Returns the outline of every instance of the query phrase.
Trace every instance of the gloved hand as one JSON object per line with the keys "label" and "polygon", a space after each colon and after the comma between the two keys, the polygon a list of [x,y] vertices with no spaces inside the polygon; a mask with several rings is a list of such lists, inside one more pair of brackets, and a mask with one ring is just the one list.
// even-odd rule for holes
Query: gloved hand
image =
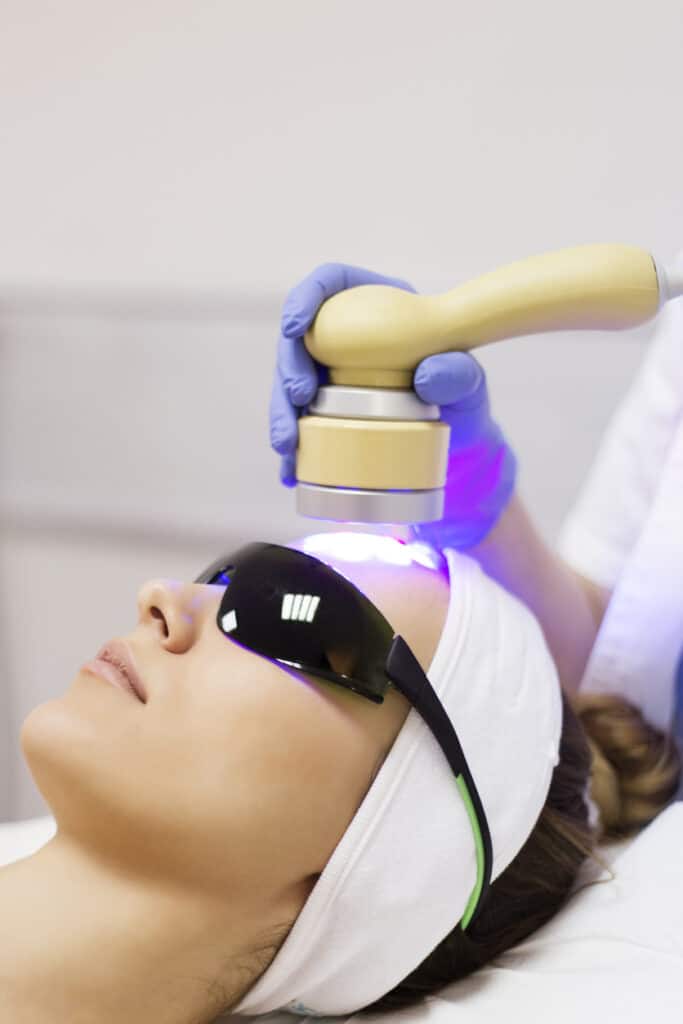
{"label": "gloved hand", "polygon": [[[415,524],[412,528],[414,537],[440,547],[467,548],[482,539],[496,522],[512,494],[516,475],[516,460],[496,423],[491,420],[485,374],[479,363],[465,351],[431,355],[419,363],[414,374],[414,388],[421,399],[441,406],[442,419],[451,426],[444,518],[436,523]],[[270,427],[271,445],[281,456],[280,480],[287,486],[295,486],[295,455],[298,438],[297,420],[305,406],[313,400],[319,385],[327,382],[327,369],[314,361],[303,345],[303,337],[323,302],[341,290],[363,284],[386,284],[412,291],[413,287],[401,280],[382,276],[368,270],[342,264],[322,264],[294,287],[287,297],[283,309],[277,361],[270,404]]]}
{"label": "gloved hand", "polygon": [[320,384],[327,384],[328,368],[314,361],[304,346],[303,338],[324,301],[341,291],[360,285],[371,284],[389,285],[413,292],[414,288],[405,281],[384,276],[365,269],[343,264],[327,263],[317,267],[290,291],[283,306],[277,360],[270,402],[270,429],[271,447],[282,456],[280,474],[281,482],[292,488],[296,484],[295,467],[298,438],[297,420],[304,407],[313,400]]}
{"label": "gloved hand", "polygon": [[440,548],[450,547],[460,549],[471,547],[483,539],[497,522],[514,491],[518,461],[498,426],[490,415],[488,390],[485,373],[478,361],[467,352],[450,352],[428,356],[417,365],[414,377],[414,388],[421,400],[440,405],[441,419],[451,426],[443,518],[436,522],[415,524],[410,528],[414,537]]}

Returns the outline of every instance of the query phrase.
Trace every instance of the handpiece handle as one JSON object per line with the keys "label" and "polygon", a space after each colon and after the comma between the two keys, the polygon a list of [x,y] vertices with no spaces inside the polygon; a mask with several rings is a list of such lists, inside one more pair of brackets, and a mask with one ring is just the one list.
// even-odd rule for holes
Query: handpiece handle
{"label": "handpiece handle", "polygon": [[330,383],[377,387],[411,387],[414,367],[426,356],[444,351],[467,350],[507,338],[542,332],[579,329],[617,330],[637,326],[654,316],[663,302],[683,292],[682,278],[659,271],[650,253],[638,247],[616,244],[592,244],[542,254],[509,264],[439,295],[419,295],[389,286],[365,285],[342,291],[324,302],[305,338],[306,348],[318,362],[330,367]]}

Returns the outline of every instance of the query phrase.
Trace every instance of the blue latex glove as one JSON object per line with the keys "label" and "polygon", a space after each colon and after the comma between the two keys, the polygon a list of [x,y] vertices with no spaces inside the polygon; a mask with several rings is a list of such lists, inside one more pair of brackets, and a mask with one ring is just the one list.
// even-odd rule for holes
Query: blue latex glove
{"label": "blue latex glove", "polygon": [[468,548],[482,540],[497,522],[514,491],[517,468],[517,460],[498,426],[490,417],[489,400],[485,373],[478,361],[466,351],[432,355],[421,361],[415,369],[414,388],[421,400],[440,405],[441,419],[451,426],[443,519],[436,522],[412,525],[413,536],[437,547]]}
{"label": "blue latex glove", "polygon": [[[482,540],[498,519],[513,492],[516,474],[516,459],[490,415],[485,373],[477,360],[465,351],[428,356],[419,363],[414,373],[414,388],[421,399],[440,405],[442,419],[451,426],[444,518],[436,523],[417,524],[411,528],[415,537],[439,547],[466,548]],[[313,400],[319,385],[327,382],[327,369],[314,361],[303,345],[303,336],[325,300],[343,289],[365,284],[386,284],[412,291],[412,287],[402,280],[385,277],[358,267],[329,263],[321,265],[294,287],[288,295],[283,308],[277,361],[270,405],[270,427],[271,445],[281,456],[280,480],[287,486],[295,486],[295,456],[298,439],[297,419],[307,404]]]}

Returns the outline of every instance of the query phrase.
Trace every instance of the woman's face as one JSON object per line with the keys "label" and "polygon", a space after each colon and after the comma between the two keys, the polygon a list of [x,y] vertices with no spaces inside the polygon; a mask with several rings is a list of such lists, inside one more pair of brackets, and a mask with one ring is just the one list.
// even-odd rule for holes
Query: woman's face
{"label": "woman's face", "polygon": [[[36,782],[52,810],[60,830],[107,858],[115,869],[156,880],[229,895],[249,891],[267,907],[275,899],[298,891],[301,903],[342,836],[411,708],[399,692],[391,689],[380,706],[334,684],[279,666],[239,646],[219,631],[215,619],[224,587],[161,579],[146,583],[138,593],[138,624],[125,640],[147,692],[146,704],[89,671],[81,670],[63,695],[36,707],[22,724],[21,745]],[[347,563],[340,559],[334,566],[359,585],[409,643],[426,669],[437,645],[448,603],[448,582],[437,573],[419,566]]]}

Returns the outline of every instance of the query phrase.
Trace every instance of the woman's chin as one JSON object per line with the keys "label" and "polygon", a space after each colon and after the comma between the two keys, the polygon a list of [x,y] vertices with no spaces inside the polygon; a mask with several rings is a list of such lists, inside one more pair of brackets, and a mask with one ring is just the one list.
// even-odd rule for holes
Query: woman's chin
{"label": "woman's chin", "polygon": [[118,698],[124,696],[105,683],[101,683],[101,693],[94,685],[91,690],[77,677],[64,693],[39,704],[30,711],[22,723],[19,735],[21,750],[33,777],[44,798],[51,802],[46,791],[60,785],[66,774],[82,775],[84,763],[91,763],[98,750],[103,751],[107,744],[116,742],[121,734],[125,734],[127,719],[126,713],[118,714],[112,709],[122,705]]}
{"label": "woman's chin", "polygon": [[50,803],[49,791],[55,785],[55,772],[59,758],[59,751],[69,742],[68,733],[64,719],[64,708],[62,698],[55,698],[42,703],[33,708],[23,721],[19,735],[21,749],[34,781],[45,799]]}

